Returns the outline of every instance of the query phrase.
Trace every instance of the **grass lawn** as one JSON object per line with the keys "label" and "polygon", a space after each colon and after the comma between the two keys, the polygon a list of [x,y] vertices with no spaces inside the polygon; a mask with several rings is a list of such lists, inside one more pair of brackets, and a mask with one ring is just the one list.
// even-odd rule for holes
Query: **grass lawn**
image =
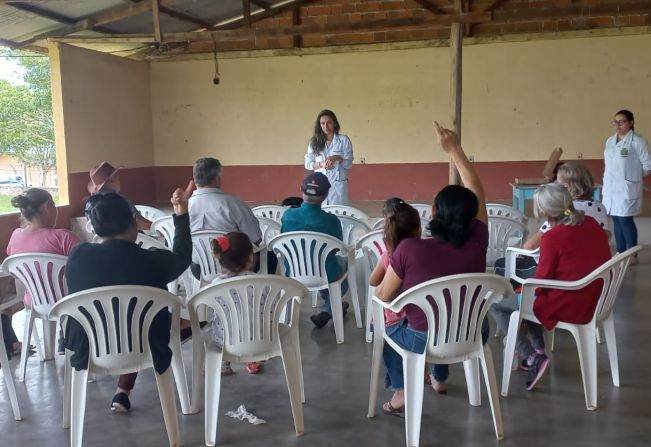
{"label": "grass lawn", "polygon": [[[18,210],[11,205],[11,198],[15,196],[15,194],[0,194],[0,213],[17,212]],[[59,200],[58,195],[54,195],[53,197],[56,204],[58,204]]]}

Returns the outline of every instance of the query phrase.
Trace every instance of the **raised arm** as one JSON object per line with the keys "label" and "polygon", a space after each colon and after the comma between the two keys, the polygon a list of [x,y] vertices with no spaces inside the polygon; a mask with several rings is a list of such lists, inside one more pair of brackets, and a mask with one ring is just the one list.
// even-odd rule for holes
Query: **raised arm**
{"label": "raised arm", "polygon": [[451,130],[441,127],[435,120],[434,126],[439,144],[444,151],[449,154],[459,173],[462,182],[465,187],[469,189],[477,196],[478,202],[478,211],[475,218],[487,224],[488,219],[485,200],[485,195],[483,185],[477,173],[464,152],[459,142],[456,134]]}

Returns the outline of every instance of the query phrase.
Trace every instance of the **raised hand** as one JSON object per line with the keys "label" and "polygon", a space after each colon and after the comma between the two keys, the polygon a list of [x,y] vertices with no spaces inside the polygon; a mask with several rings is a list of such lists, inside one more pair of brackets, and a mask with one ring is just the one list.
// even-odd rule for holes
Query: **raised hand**
{"label": "raised hand", "polygon": [[194,180],[190,180],[185,190],[178,188],[174,191],[171,198],[171,202],[173,206],[175,214],[178,215],[184,214],[188,212],[188,200],[192,194],[192,193],[195,188]]}
{"label": "raised hand", "polygon": [[440,126],[438,122],[434,120],[434,127],[437,134],[437,139],[439,144],[444,151],[448,153],[459,148],[459,144],[457,136],[454,131]]}

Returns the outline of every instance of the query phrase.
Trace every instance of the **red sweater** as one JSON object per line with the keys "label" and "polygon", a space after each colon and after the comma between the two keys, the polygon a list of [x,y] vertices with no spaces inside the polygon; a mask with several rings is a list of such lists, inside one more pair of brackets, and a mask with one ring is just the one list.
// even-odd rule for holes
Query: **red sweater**
{"label": "red sweater", "polygon": [[[592,217],[586,216],[582,224],[574,226],[557,225],[543,236],[540,248],[540,261],[534,278],[570,281],[581,279],[612,258],[606,233]],[[537,298],[534,303],[534,314],[547,329],[552,329],[559,321],[580,324],[591,322],[603,285],[603,281],[597,280],[582,289],[573,291],[541,288],[536,291]]]}

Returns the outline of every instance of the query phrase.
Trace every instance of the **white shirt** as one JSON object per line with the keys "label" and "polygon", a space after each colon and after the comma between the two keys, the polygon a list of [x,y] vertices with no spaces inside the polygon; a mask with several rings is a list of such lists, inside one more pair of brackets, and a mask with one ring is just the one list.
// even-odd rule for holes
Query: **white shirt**
{"label": "white shirt", "polygon": [[192,232],[204,230],[231,232],[238,231],[246,234],[252,243],[260,241],[262,236],[258,220],[248,206],[239,198],[226,194],[218,188],[204,187],[194,191],[188,202],[190,222],[190,228]]}
{"label": "white shirt", "polygon": [[617,134],[610,137],[606,142],[604,153],[605,170],[603,181],[603,203],[610,215],[619,216],[634,216],[640,214],[642,205],[643,177],[651,171],[651,158],[647,141],[632,129],[624,138],[617,142]]}
{"label": "white shirt", "polygon": [[[317,154],[312,150],[311,146],[308,145],[304,166],[307,170],[311,170],[322,173],[327,176],[331,186],[326,204],[331,205],[339,204],[344,205],[348,205],[348,171],[352,166],[354,158],[352,144],[350,140],[347,136],[340,134],[335,134],[331,143],[325,147],[321,153]],[[315,163],[322,162],[327,158],[334,155],[340,156],[343,160],[342,162],[336,162],[333,169],[318,168],[318,169],[313,168]]]}

